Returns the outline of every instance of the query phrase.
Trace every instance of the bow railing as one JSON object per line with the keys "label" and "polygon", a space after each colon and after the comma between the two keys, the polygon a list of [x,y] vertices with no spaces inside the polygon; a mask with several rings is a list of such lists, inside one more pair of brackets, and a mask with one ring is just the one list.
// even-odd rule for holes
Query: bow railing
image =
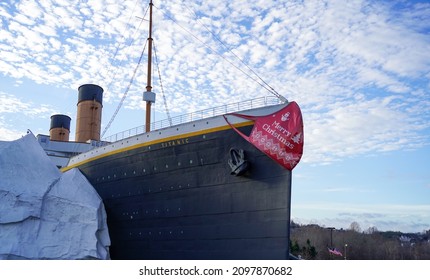
{"label": "bow railing", "polygon": [[[243,101],[219,106],[194,112],[176,116],[169,119],[165,119],[151,123],[151,131],[198,120],[234,112],[252,109],[272,105],[280,104],[282,102],[277,97],[269,96]],[[112,143],[126,138],[145,133],[145,125],[137,127],[120,132],[104,138],[102,139],[101,143]]]}

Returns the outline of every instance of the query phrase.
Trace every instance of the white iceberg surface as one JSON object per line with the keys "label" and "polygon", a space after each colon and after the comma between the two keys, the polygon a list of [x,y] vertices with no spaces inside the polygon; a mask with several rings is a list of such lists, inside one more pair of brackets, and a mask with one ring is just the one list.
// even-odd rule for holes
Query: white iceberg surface
{"label": "white iceberg surface", "polygon": [[0,141],[0,259],[109,259],[109,252],[110,240],[106,220],[106,214],[102,200],[89,182],[78,169],[72,169],[62,174],[48,157],[35,138],[31,133],[17,140],[8,142]]}

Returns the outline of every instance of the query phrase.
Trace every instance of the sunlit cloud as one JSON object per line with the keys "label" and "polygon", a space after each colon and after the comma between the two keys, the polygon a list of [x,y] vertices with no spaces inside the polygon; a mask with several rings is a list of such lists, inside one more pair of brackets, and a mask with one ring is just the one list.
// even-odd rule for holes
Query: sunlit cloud
{"label": "sunlit cloud", "polygon": [[[315,203],[311,204],[298,204],[293,207],[292,218],[295,222],[304,224],[315,223],[325,227],[333,226],[339,229],[348,229],[352,222],[357,222],[363,230],[377,225],[378,230],[385,231],[395,229],[405,232],[420,232],[424,229],[430,228],[430,205],[404,205],[398,204],[360,205],[336,203]],[[300,217],[295,217],[295,211],[301,211]]]}
{"label": "sunlit cloud", "polygon": [[[303,162],[313,164],[328,164],[359,155],[423,147],[429,142],[428,136],[422,133],[430,128],[429,95],[430,51],[430,5],[426,3],[401,3],[361,1],[245,1],[235,0],[220,5],[218,1],[194,1],[185,7],[181,1],[154,1],[154,39],[159,63],[154,72],[154,90],[157,94],[157,113],[165,114],[158,72],[159,67],[167,106],[172,114],[180,114],[271,94],[260,86],[261,80],[239,61],[244,62],[281,94],[290,100],[296,100],[303,109],[306,138]],[[0,4],[1,25],[0,32],[1,74],[18,80],[29,79],[37,83],[75,90],[83,83],[97,83],[105,89],[104,105],[116,107],[127,87],[141,53],[146,43],[147,26],[147,6],[137,1],[40,1],[31,0]],[[142,110],[142,93],[146,85],[146,67],[140,66],[122,110]],[[17,101],[9,95],[3,95],[4,104]],[[104,124],[112,116],[104,115]],[[142,66],[147,62],[144,56]]]}

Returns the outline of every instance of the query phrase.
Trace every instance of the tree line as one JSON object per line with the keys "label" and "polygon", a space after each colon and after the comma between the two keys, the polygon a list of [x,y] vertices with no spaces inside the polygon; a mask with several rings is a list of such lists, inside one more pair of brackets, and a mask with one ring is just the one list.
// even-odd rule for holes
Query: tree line
{"label": "tree line", "polygon": [[344,259],[361,260],[430,260],[430,230],[420,233],[406,233],[389,231],[381,232],[375,227],[362,231],[358,223],[353,221],[348,229],[336,229],[332,227],[322,227],[318,225],[300,225],[292,222],[290,234],[290,253],[303,259],[328,260],[340,260]]}

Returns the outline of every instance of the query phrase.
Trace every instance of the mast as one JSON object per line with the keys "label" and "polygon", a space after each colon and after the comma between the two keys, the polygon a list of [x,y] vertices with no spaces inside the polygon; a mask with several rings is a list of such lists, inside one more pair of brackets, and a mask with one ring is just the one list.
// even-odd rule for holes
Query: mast
{"label": "mast", "polygon": [[147,77],[147,81],[146,92],[143,93],[143,100],[146,101],[146,115],[145,126],[146,132],[150,132],[151,116],[151,106],[155,101],[155,93],[152,92],[151,78],[152,72],[152,40],[153,42],[152,35],[152,9],[153,5],[152,0],[150,0],[149,5],[149,33],[147,41],[148,41],[148,60]]}

